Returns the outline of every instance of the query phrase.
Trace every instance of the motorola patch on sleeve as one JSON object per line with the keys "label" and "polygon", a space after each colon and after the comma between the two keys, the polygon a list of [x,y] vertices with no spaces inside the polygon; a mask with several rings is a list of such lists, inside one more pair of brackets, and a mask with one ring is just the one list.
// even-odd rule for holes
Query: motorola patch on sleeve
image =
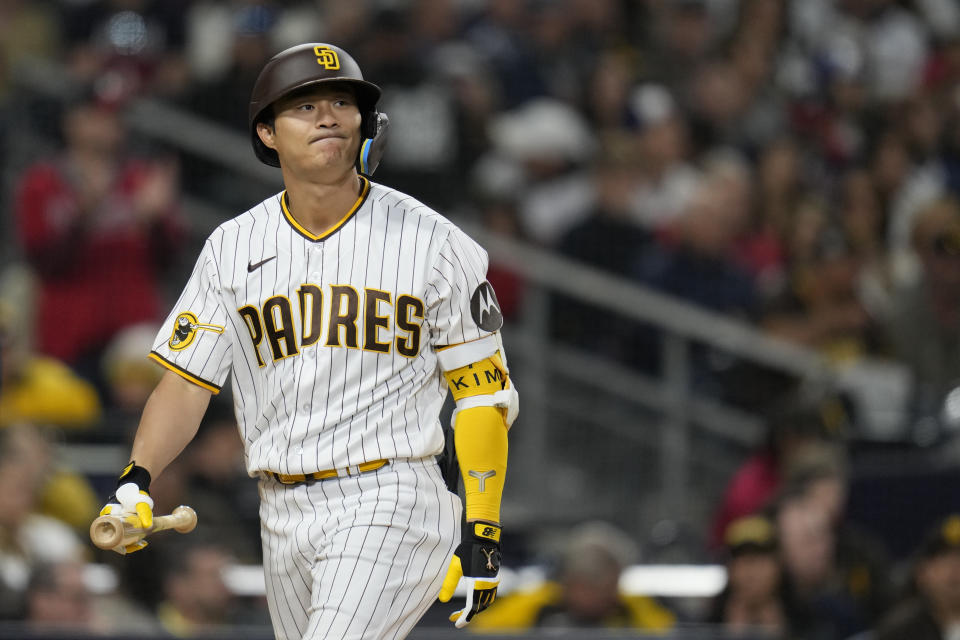
{"label": "motorola patch on sleeve", "polygon": [[499,330],[503,324],[503,317],[492,286],[485,280],[476,288],[471,297],[470,304],[471,314],[474,321],[483,331],[493,332]]}

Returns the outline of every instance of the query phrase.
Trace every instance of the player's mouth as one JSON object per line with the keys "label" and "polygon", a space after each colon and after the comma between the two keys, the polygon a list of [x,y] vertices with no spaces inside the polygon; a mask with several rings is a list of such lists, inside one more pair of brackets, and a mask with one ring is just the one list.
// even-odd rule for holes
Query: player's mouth
{"label": "player's mouth", "polygon": [[345,139],[345,136],[337,134],[322,134],[314,137],[309,140],[309,144],[312,144],[316,142],[320,142],[325,140],[338,139]]}

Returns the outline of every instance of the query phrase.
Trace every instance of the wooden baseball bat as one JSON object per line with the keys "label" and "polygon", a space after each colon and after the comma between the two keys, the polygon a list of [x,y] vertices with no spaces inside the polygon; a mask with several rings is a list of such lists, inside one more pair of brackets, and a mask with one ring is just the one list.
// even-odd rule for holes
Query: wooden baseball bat
{"label": "wooden baseball bat", "polygon": [[197,513],[189,506],[182,505],[175,508],[170,515],[154,517],[152,526],[148,528],[135,527],[127,522],[121,516],[106,515],[96,518],[90,526],[90,538],[97,547],[108,550],[121,546],[132,544],[141,538],[161,530],[174,529],[181,533],[187,533],[193,530],[197,523]]}

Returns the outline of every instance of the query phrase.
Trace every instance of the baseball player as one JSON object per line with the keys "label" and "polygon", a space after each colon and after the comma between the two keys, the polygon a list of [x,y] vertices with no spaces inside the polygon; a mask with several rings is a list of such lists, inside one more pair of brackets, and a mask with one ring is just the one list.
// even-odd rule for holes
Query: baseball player
{"label": "baseball player", "polygon": [[[466,606],[449,618],[460,628],[492,602],[497,590],[500,559],[500,504],[507,461],[507,431],[519,408],[499,333],[503,318],[486,277],[487,253],[448,220],[411,197],[369,180],[383,152],[387,118],[376,110],[381,89],[364,79],[354,59],[335,45],[312,43],[289,48],[269,60],[256,82],[249,109],[251,140],[258,159],[281,169],[286,189],[217,228],[206,242],[192,274],[149,355],[168,370],[146,404],[128,463],[103,513],[119,513],[148,527],[153,518],[149,484],[193,438],[211,395],[219,392],[230,374],[248,473],[259,480],[266,595],[277,638],[404,638],[437,596],[448,602],[460,580],[466,585]],[[438,415],[448,389],[455,399],[454,440],[466,497],[465,527],[457,540],[464,506],[447,488],[434,457],[445,447]],[[118,552],[136,551],[147,544],[142,540]]]}

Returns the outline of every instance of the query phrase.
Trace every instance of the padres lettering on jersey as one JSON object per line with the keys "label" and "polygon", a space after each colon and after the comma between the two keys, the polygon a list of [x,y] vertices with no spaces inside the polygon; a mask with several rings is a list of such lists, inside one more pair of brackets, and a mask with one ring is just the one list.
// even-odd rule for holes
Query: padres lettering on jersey
{"label": "padres lettering on jersey", "polygon": [[151,358],[216,393],[231,373],[238,424],[246,447],[248,472],[253,475],[263,470],[292,475],[350,466],[377,459],[420,458],[441,452],[443,433],[436,417],[447,392],[437,353],[447,369],[487,357],[497,351],[493,334],[500,326],[500,313],[486,278],[487,253],[442,216],[407,195],[363,179],[363,190],[352,210],[324,236],[314,236],[295,221],[279,193],[217,228],[209,237],[187,285],[157,339]]}
{"label": "padres lettering on jersey", "polygon": [[[419,298],[408,294],[396,295],[389,291],[367,288],[361,293],[349,285],[333,284],[326,286],[309,283],[300,286],[296,291],[298,303],[296,315],[290,301],[286,296],[273,296],[261,305],[247,305],[236,310],[245,319],[259,367],[267,365],[260,350],[265,337],[270,347],[267,352],[274,362],[298,354],[304,348],[319,344],[329,347],[344,347],[386,354],[394,350],[407,357],[414,357],[419,353],[424,304]],[[398,331],[391,334],[391,326],[395,322]]]}

